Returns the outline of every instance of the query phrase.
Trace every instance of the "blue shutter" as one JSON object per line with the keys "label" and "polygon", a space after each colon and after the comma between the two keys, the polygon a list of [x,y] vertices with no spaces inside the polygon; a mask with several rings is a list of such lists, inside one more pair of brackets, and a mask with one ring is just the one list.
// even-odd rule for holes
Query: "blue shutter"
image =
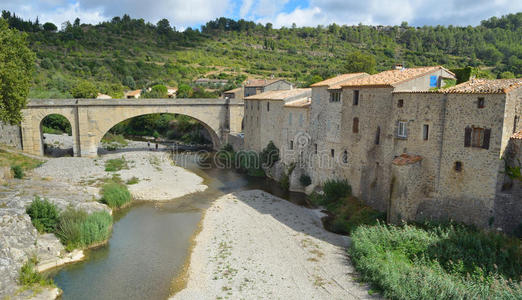
{"label": "blue shutter", "polygon": [[431,76],[430,77],[430,87],[437,87],[437,76],[435,75]]}

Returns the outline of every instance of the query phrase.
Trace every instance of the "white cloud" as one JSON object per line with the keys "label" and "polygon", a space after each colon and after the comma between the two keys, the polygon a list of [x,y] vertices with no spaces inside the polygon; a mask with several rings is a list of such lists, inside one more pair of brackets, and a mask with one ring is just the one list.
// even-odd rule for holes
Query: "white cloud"
{"label": "white cloud", "polygon": [[249,14],[253,4],[253,0],[243,0],[240,9],[239,14],[241,18],[244,18]]}

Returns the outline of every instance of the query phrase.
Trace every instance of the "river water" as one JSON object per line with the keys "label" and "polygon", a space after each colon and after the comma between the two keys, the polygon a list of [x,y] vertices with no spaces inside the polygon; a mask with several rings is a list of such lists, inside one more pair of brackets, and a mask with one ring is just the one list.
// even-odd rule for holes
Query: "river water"
{"label": "river water", "polygon": [[212,168],[201,169],[196,162],[196,154],[181,153],[173,155],[178,164],[204,178],[204,183],[208,186],[207,190],[189,195],[166,202],[140,202],[115,213],[113,232],[108,244],[99,248],[86,251],[87,259],[78,263],[68,265],[51,273],[56,285],[63,290],[62,299],[166,299],[173,291],[173,279],[179,275],[188,258],[192,240],[205,209],[216,199],[225,194],[241,190],[260,189],[298,204],[304,204],[304,194],[288,192],[281,189],[278,184],[270,180],[248,177],[233,170]]}

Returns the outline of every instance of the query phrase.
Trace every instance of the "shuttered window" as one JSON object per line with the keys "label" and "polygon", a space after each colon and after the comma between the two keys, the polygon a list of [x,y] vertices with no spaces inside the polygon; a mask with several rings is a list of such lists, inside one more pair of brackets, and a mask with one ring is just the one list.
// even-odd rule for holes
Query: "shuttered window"
{"label": "shuttered window", "polygon": [[377,129],[375,139],[375,144],[378,145],[380,144],[380,127],[377,127]]}
{"label": "shuttered window", "polygon": [[406,138],[407,136],[407,121],[399,121],[398,124],[398,129],[397,136],[401,138]]}
{"label": "shuttered window", "polygon": [[464,147],[473,147],[478,148],[489,149],[490,145],[491,129],[480,128],[476,127],[465,127]]}
{"label": "shuttered window", "polygon": [[353,119],[353,124],[352,129],[353,133],[358,133],[359,131],[359,120],[357,117]]}
{"label": "shuttered window", "polygon": [[356,106],[359,104],[359,90],[354,90],[353,95],[353,105]]}

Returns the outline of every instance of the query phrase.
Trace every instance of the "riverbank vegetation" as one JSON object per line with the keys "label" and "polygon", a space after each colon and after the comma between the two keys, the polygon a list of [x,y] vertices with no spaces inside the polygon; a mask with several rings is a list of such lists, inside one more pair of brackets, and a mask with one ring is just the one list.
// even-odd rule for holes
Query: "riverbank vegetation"
{"label": "riverbank vegetation", "polygon": [[112,227],[112,216],[108,213],[104,211],[100,212],[95,212],[88,214],[87,212],[70,208],[64,211],[60,211],[55,205],[46,199],[40,199],[37,195],[25,211],[31,218],[32,223],[39,232],[44,233],[53,233],[57,236],[68,251],[78,248],[84,248],[101,243],[108,239],[110,235]]}
{"label": "riverbank vegetation", "polygon": [[316,206],[322,206],[328,211],[329,215],[324,221],[325,228],[333,232],[343,234],[350,234],[358,227],[362,225],[372,225],[377,224],[380,220],[384,220],[385,214],[365,205],[358,199],[351,194],[351,187],[346,180],[328,180],[323,185],[323,194],[313,193],[309,198],[310,202]]}
{"label": "riverbank vegetation", "polygon": [[[24,173],[41,165],[43,161],[25,155],[14,150],[12,151],[0,149],[0,167],[5,166],[9,167],[13,169],[20,169],[16,172],[22,171],[22,178]],[[14,172],[16,171],[12,170]]]}
{"label": "riverbank vegetation", "polygon": [[352,245],[350,252],[353,261],[363,280],[368,281],[388,299],[522,299],[522,286],[520,282],[522,274],[522,247],[519,239],[509,237],[493,232],[488,232],[457,224],[443,224],[403,225],[397,226],[381,223],[371,226],[359,226],[352,234]]}
{"label": "riverbank vegetation", "polygon": [[123,169],[129,169],[129,166],[127,160],[126,160],[123,155],[121,158],[110,159],[105,161],[105,171],[108,172],[115,172],[119,171]]}
{"label": "riverbank vegetation", "polygon": [[280,160],[279,154],[279,150],[271,140],[264,149],[259,154],[254,151],[245,151],[241,150],[236,152],[230,144],[225,145],[215,154],[215,161],[218,165],[218,167],[233,168],[250,176],[257,177],[265,177],[266,175],[265,170],[271,168],[276,162]]}
{"label": "riverbank vegetation", "polygon": [[[482,21],[479,26],[431,26],[413,27],[404,22],[395,26],[373,26],[369,25],[341,26],[334,24],[312,27],[273,28],[272,24],[257,24],[251,21],[220,18],[207,23],[199,29],[188,28],[181,32],[172,27],[165,18],[155,25],[126,15],[95,25],[85,24],[79,19],[64,23],[60,31],[52,22],[43,24],[24,20],[5,10],[1,15],[11,27],[27,33],[30,47],[37,55],[36,75],[32,81],[30,98],[64,98],[78,96],[94,95],[98,92],[120,98],[126,89],[144,89],[158,85],[178,87],[178,97],[216,96],[222,91],[236,86],[248,77],[268,78],[272,76],[284,78],[305,86],[340,73],[359,71],[376,72],[388,69],[397,62],[404,63],[406,67],[433,65],[443,65],[449,68],[480,67],[487,77],[509,77],[522,75],[522,55],[520,51],[522,12]],[[199,86],[194,80],[201,77],[212,79],[226,79],[229,83],[223,86]],[[89,89],[78,89],[84,85]]]}
{"label": "riverbank vegetation", "polygon": [[104,184],[101,189],[102,199],[101,197],[101,202],[107,205],[112,208],[121,208],[131,202],[132,197],[126,185],[118,182],[111,181]]}
{"label": "riverbank vegetation", "polygon": [[36,256],[33,256],[21,267],[18,282],[21,287],[20,292],[28,289],[32,289],[36,291],[41,287],[55,287],[54,283],[51,278],[48,278],[42,274],[36,271],[35,267],[38,262]]}

